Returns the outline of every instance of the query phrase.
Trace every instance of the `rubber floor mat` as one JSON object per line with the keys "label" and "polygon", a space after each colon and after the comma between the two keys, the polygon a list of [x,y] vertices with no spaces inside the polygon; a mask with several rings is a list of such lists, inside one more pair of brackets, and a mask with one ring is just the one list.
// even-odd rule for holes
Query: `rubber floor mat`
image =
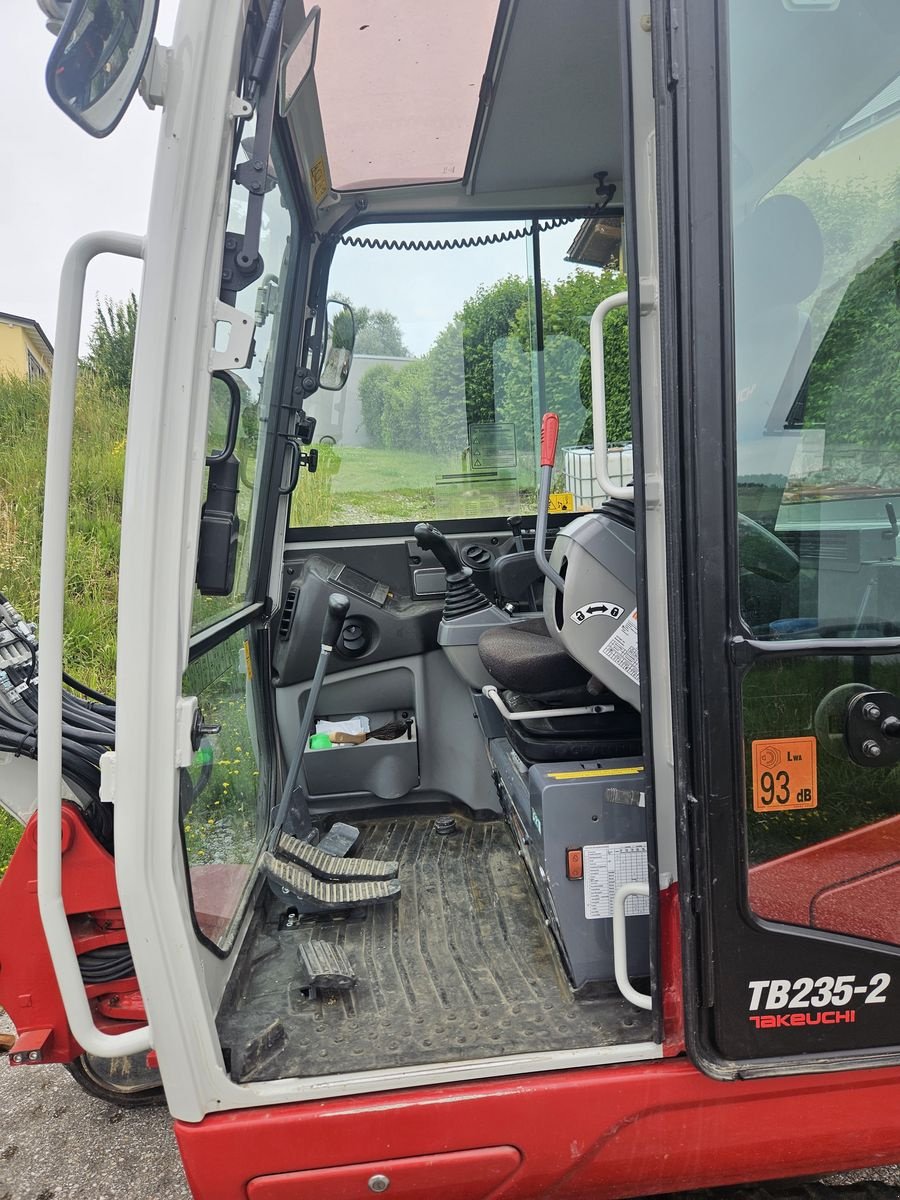
{"label": "rubber floor mat", "polygon": [[[292,928],[277,928],[284,909],[276,903],[248,936],[219,1018],[219,1036],[231,1055],[232,1076],[241,1082],[649,1041],[650,1015],[632,1007],[616,994],[576,1001],[568,988],[553,941],[510,832],[503,821],[478,822],[457,817],[455,833],[436,833],[433,816],[413,816],[360,823],[360,856],[399,861],[400,900],[349,913],[308,917]],[[298,955],[299,944],[312,940],[332,942],[344,950],[358,978],[352,990],[310,997]]]}

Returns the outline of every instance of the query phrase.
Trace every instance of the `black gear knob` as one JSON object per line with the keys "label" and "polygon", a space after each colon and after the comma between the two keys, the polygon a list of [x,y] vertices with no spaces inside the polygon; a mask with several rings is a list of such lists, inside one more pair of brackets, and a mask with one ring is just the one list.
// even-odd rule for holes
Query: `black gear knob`
{"label": "black gear knob", "polygon": [[327,611],[323,625],[322,634],[322,645],[331,647],[335,645],[350,607],[350,600],[344,593],[332,593],[329,597]]}

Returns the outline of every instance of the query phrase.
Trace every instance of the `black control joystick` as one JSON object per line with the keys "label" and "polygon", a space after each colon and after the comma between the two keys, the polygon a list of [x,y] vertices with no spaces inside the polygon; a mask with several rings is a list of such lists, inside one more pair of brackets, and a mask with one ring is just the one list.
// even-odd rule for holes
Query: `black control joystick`
{"label": "black control joystick", "polygon": [[461,563],[456,551],[440,530],[427,522],[419,522],[414,527],[415,540],[421,549],[432,553],[446,572],[447,582],[442,618],[447,622],[491,607],[490,601],[473,582],[471,569]]}
{"label": "black control joystick", "polygon": [[334,647],[340,634],[343,624],[349,610],[350,602],[349,598],[343,593],[332,593],[329,597],[326,615],[324,620],[321,640],[323,647],[326,646],[330,649]]}

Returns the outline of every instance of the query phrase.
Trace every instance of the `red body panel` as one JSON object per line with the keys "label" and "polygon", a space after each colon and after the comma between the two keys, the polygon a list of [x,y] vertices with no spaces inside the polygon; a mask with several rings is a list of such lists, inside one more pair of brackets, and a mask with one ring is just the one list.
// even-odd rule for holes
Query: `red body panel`
{"label": "red body panel", "polygon": [[496,1147],[461,1152],[396,1159],[383,1159],[375,1163],[330,1168],[261,1177],[250,1183],[247,1192],[250,1200],[333,1200],[354,1200],[373,1193],[368,1181],[379,1183],[378,1175],[387,1179],[391,1200],[419,1200],[424,1196],[454,1200],[485,1200],[518,1169],[522,1158],[514,1147]]}
{"label": "red body panel", "polygon": [[[13,1066],[22,1054],[26,1063],[73,1061],[82,1051],[69,1029],[40,917],[37,893],[36,817],[31,818],[0,884],[0,1002],[16,1026],[18,1039],[9,1054]],[[126,942],[118,898],[113,858],[93,837],[76,806],[65,803],[62,816],[62,891],[77,953]],[[146,1023],[135,977],[87,987],[98,1028],[106,1032],[119,1032]],[[38,1059],[27,1057],[37,1049]]]}
{"label": "red body panel", "polygon": [[895,945],[900,944],[900,817],[893,817],[755,867],[750,871],[749,894],[753,911],[765,919],[843,933]]}
{"label": "red body panel", "polygon": [[[505,1200],[604,1200],[896,1162],[900,1156],[900,1069],[734,1082],[713,1082],[682,1059],[636,1066],[590,1069],[211,1115],[197,1125],[176,1122],[176,1133],[195,1200],[281,1200],[281,1196],[304,1197],[304,1172],[316,1181],[315,1200],[343,1200],[348,1177],[361,1180],[355,1195],[366,1196],[370,1174],[390,1174],[393,1161],[486,1148],[515,1147],[522,1159],[511,1177],[478,1197]],[[438,1171],[415,1193],[424,1200],[460,1200],[454,1184]],[[290,1176],[282,1191],[248,1190],[251,1179]],[[352,1167],[330,1176],[329,1168]]]}

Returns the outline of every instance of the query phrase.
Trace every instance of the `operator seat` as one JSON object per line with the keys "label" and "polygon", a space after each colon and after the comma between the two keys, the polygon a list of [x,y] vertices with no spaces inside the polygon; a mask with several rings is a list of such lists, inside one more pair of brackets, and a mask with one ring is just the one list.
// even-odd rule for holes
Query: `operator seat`
{"label": "operator seat", "polygon": [[[482,665],[500,687],[502,701],[511,713],[542,711],[541,717],[504,721],[506,734],[519,755],[529,761],[554,761],[635,756],[641,753],[640,713],[602,683],[589,669],[570,654],[559,634],[560,623],[570,614],[552,585],[546,585],[543,617],[486,628],[477,642]],[[633,529],[633,505],[619,501],[603,507],[608,511],[584,516],[560,533],[561,545],[568,529],[583,523],[602,525],[608,521],[611,509]],[[606,711],[555,717],[551,710],[601,705]],[[566,590],[577,583],[574,572],[566,575]]]}

